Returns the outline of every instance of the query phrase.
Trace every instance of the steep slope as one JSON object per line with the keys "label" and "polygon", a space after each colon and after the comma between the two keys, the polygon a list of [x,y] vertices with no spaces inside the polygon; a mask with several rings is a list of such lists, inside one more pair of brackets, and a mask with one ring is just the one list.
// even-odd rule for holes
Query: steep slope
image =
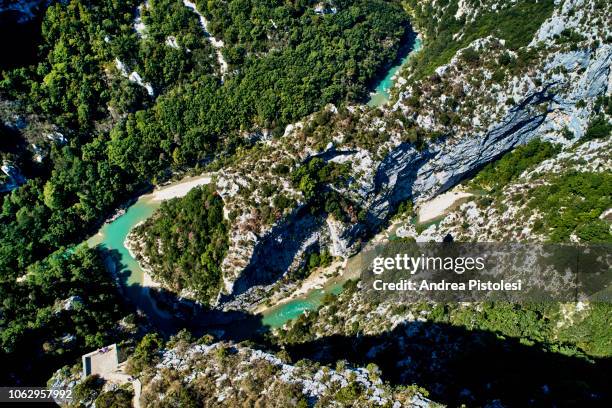
{"label": "steep slope", "polygon": [[407,225],[402,236],[411,236],[418,240],[440,240],[449,233],[457,241],[503,242],[547,241],[568,242],[612,241],[609,223],[609,210],[612,206],[608,192],[611,188],[612,153],[611,149],[612,139],[589,141],[564,151],[556,157],[546,160],[534,168],[527,170],[509,184],[501,187],[500,191],[470,200],[446,216],[439,224],[435,224],[418,234],[412,225]]}

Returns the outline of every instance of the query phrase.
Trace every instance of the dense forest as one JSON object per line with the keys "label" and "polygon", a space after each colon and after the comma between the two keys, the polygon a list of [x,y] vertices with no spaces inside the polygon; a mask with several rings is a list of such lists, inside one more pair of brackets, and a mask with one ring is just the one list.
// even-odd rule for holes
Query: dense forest
{"label": "dense forest", "polygon": [[101,254],[97,250],[84,247],[60,249],[40,262],[35,262],[23,271],[24,275],[16,282],[10,282],[5,278],[0,281],[1,312],[0,317],[0,358],[3,363],[0,373],[0,383],[7,385],[21,382],[28,385],[44,383],[57,368],[86,352],[128,335],[120,331],[116,322],[128,315],[129,309],[119,296],[118,289],[105,269]]}
{"label": "dense forest", "polygon": [[[0,159],[12,161],[25,171],[29,181],[12,192],[0,194],[0,359],[5,363],[0,373],[0,384],[41,385],[55,369],[77,360],[80,354],[131,335],[135,320],[104,267],[104,252],[76,245],[92,233],[125,201],[184,170],[231,162],[236,151],[250,148],[260,132],[279,138],[287,124],[300,120],[331,102],[339,106],[338,118],[349,125],[347,138],[366,139],[375,146],[382,142],[353,125],[345,104],[366,98],[374,80],[389,66],[412,33],[404,6],[409,6],[426,39],[426,51],[411,57],[412,78],[424,78],[474,39],[495,33],[519,56],[508,62],[508,68],[530,61],[521,49],[553,8],[553,0],[526,0],[469,22],[453,19],[458,7],[455,1],[424,2],[415,0],[335,0],[323,13],[314,0],[196,0],[196,7],[208,24],[181,0],[71,0],[50,3],[41,23],[36,56],[28,55],[22,65],[1,66],[0,87]],[[142,246],[141,252],[156,279],[175,291],[190,294],[205,305],[212,303],[222,285],[221,264],[228,247],[228,226],[223,218],[223,201],[210,186],[192,190],[186,197],[164,202],[156,214],[135,230]],[[515,305],[496,303],[473,307],[414,304],[415,315],[424,311],[431,323],[467,329],[458,339],[481,352],[472,331],[486,332],[497,340],[511,340],[556,355],[572,356],[588,362],[612,355],[610,340],[610,307],[606,304],[591,304],[588,318],[575,325],[561,326],[564,305]],[[566,242],[573,234],[585,242],[611,241],[609,223],[599,218],[610,205],[610,174],[573,173],[551,178],[549,184],[537,190],[528,205],[543,215],[537,231],[548,233],[549,240]],[[291,170],[283,165],[295,189],[312,201],[311,210],[329,213],[339,220],[354,223],[365,218],[365,212],[338,192],[348,184],[349,166],[314,158]],[[339,310],[350,310],[349,300],[358,288],[350,282],[340,298],[328,298],[320,310],[302,317],[269,341],[288,348],[312,341],[330,309],[329,328],[341,327],[359,343],[365,331],[358,320],[346,324]],[[527,169],[559,152],[557,146],[535,140],[482,169],[471,185],[495,195]],[[603,111],[589,124],[586,139],[609,138],[611,127]],[[303,274],[331,262],[329,252],[309,253]],[[433,342],[418,357],[425,359],[437,351],[449,352],[453,338]],[[130,394],[100,396],[98,405],[125,404]],[[134,353],[151,365],[159,344],[149,350],[142,346]],[[609,116],[612,98],[599,102]],[[295,205],[294,200],[281,204],[280,197],[273,202],[279,208]],[[32,145],[46,154],[35,162]],[[383,355],[394,352],[392,335]],[[422,147],[422,134],[408,140]],[[211,43],[211,36],[224,42],[219,49]],[[219,52],[228,63],[227,72],[219,62]],[[304,136],[313,139],[313,128],[304,128]],[[328,121],[319,114],[323,134]],[[471,48],[462,54],[467,62]],[[25,118],[23,127],[14,117]]]}
{"label": "dense forest", "polygon": [[192,189],[185,197],[164,201],[156,213],[133,231],[136,240],[140,241],[141,249],[138,253],[147,260],[146,264],[150,267],[154,278],[178,293],[184,289],[194,294],[195,298],[204,304],[214,301],[220,290],[222,280],[221,263],[228,248],[227,226],[223,216],[223,202],[221,198],[211,186]]}
{"label": "dense forest", "polygon": [[[406,14],[395,2],[361,1],[342,8],[334,15],[317,15],[308,6],[283,6],[293,18],[286,19],[295,41],[264,55],[250,54],[223,83],[214,72],[212,50],[199,26],[197,16],[179,2],[152,2],[142,15],[147,35],[141,39],[133,28],[135,4],[108,1],[90,2],[78,0],[50,5],[43,23],[39,65],[4,72],[0,90],[2,97],[18,100],[22,109],[56,126],[68,139],[67,145],[52,145],[48,165],[48,176],[28,181],[27,185],[3,198],[1,220],[0,266],[8,277],[58,247],[81,239],[121,202],[151,181],[165,177],[169,168],[195,164],[201,160],[244,143],[242,132],[255,127],[268,127],[282,130],[284,125],[328,103],[364,96],[370,80],[396,55],[400,41],[409,29]],[[121,76],[113,62],[115,58],[137,71],[159,96],[154,100],[138,85]],[[171,32],[175,35],[179,51],[159,40]],[[188,58],[182,58],[181,49],[190,50]]]}

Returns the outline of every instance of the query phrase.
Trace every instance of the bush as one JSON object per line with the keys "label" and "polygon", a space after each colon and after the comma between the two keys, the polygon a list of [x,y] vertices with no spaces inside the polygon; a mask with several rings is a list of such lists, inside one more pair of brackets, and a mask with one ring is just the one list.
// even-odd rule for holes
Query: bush
{"label": "bush", "polygon": [[461,55],[464,61],[470,65],[474,65],[478,63],[480,59],[480,56],[478,52],[474,48],[470,47],[467,48],[463,50]]}
{"label": "bush", "polygon": [[99,395],[95,402],[96,407],[113,408],[124,408],[131,407],[132,405],[133,392],[130,391],[123,388],[118,388],[117,390],[111,391],[106,392]]}
{"label": "bush", "polygon": [[489,164],[474,177],[470,184],[472,187],[479,188],[491,191],[497,191],[506,185],[526,170],[536,165],[544,160],[553,156],[560,151],[560,147],[547,142],[543,142],[538,139],[535,139],[527,144],[519,147],[503,156],[498,160]]}
{"label": "bush", "polygon": [[610,136],[612,132],[612,125],[603,115],[599,115],[592,120],[589,124],[586,132],[584,138],[586,140],[598,139],[605,138]]}
{"label": "bush", "polygon": [[578,173],[574,172],[552,179],[549,184],[536,188],[532,193],[532,197],[528,204],[529,208],[536,209],[543,214],[543,227],[548,233],[552,242],[566,242],[574,232],[581,240],[589,242],[612,242],[612,236],[609,231],[609,225],[598,217],[605,211],[612,206],[612,199],[609,194],[612,189],[612,176],[608,173]]}
{"label": "bush", "polygon": [[73,390],[73,394],[74,400],[84,402],[84,403],[91,402],[95,400],[102,389],[104,384],[104,380],[100,376],[96,375],[90,375],[76,385]]}
{"label": "bush", "polygon": [[154,364],[158,360],[160,350],[164,344],[163,339],[156,333],[149,333],[143,337],[135,349],[134,353],[128,361],[127,368],[128,373],[135,375],[139,374],[145,368]]}

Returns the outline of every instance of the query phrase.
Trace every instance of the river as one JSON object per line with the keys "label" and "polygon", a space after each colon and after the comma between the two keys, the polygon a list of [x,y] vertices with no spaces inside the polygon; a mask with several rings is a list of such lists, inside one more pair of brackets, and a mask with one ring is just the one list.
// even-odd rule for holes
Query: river
{"label": "river", "polygon": [[[170,317],[156,307],[155,301],[150,295],[149,289],[143,285],[145,278],[145,273],[136,259],[134,259],[124,245],[126,238],[133,227],[147,219],[160,207],[161,201],[153,199],[152,193],[142,196],[121,215],[111,222],[105,224],[96,235],[90,238],[86,243],[90,246],[100,245],[113,252],[116,257],[114,264],[109,263],[107,267],[111,269],[116,268],[117,261],[121,266],[120,270],[126,273],[125,279],[121,279],[124,293],[132,303],[142,310],[159,326],[167,327],[172,326],[171,322],[165,321]],[[341,291],[341,283],[336,283],[330,288],[316,289],[303,296],[264,311],[263,316],[263,324],[272,327],[280,327],[289,320],[297,317],[305,311],[317,308],[326,293],[331,292],[336,294]],[[156,192],[160,196],[174,186],[189,184],[181,181]]]}
{"label": "river", "polygon": [[367,104],[368,106],[373,107],[381,106],[389,102],[391,96],[390,93],[392,88],[394,87],[397,76],[400,70],[409,60],[413,54],[421,49],[422,45],[422,41],[419,37],[415,37],[413,48],[395,65],[391,67],[383,79],[378,83]]}
{"label": "river", "polygon": [[123,293],[132,303],[147,314],[158,327],[171,329],[173,325],[167,313],[158,309],[155,302],[152,298],[149,289],[144,283],[149,281],[137,260],[133,258],[124,245],[125,240],[132,228],[150,217],[160,206],[163,199],[184,196],[191,188],[210,182],[210,177],[206,176],[187,177],[178,182],[165,186],[151,194],[143,195],[121,215],[110,222],[104,224],[97,234],[91,237],[86,243],[91,247],[100,245],[113,253],[115,260],[107,260],[107,267],[115,275],[119,275]]}
{"label": "river", "polygon": [[[138,263],[124,246],[125,239],[132,228],[152,215],[160,205],[162,199],[184,196],[188,190],[198,185],[210,182],[210,178],[206,176],[189,177],[158,190],[152,194],[143,195],[120,216],[103,226],[96,235],[90,238],[87,242],[89,246],[101,245],[113,252],[120,267],[118,273],[122,276],[121,280],[124,294],[141,310],[145,312],[157,326],[172,327],[173,316],[158,309],[149,289],[145,284],[150,285],[150,281],[146,279],[146,275]],[[270,327],[280,327],[288,321],[301,315],[307,310],[314,310],[320,305],[322,300],[327,293],[339,294],[342,289],[342,285],[353,273],[344,272],[340,277],[331,280],[321,287],[311,290],[304,295],[269,308],[263,311],[263,324]],[[391,88],[401,67],[405,64],[413,53],[421,48],[421,40],[417,37],[411,51],[396,65],[391,68],[375,89],[369,102],[368,106],[380,106],[389,101]],[[117,262],[109,262],[107,268],[116,269]]]}

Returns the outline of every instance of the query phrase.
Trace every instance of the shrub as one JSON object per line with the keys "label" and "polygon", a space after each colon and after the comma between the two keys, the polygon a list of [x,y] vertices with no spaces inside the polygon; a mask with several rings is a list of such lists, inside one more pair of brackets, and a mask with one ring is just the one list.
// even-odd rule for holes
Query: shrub
{"label": "shrub", "polygon": [[589,123],[585,136],[584,135],[585,140],[589,140],[609,137],[612,132],[612,125],[603,115],[599,115]]}
{"label": "shrub", "polygon": [[133,392],[130,391],[123,388],[118,388],[117,390],[111,391],[106,392],[99,395],[95,402],[96,407],[113,408],[122,408],[131,407],[132,405]]}
{"label": "shrub", "polygon": [[472,187],[493,191],[498,190],[520,175],[521,173],[546,159],[551,157],[557,153],[560,148],[548,142],[543,142],[536,139],[523,146],[518,147],[495,162],[489,164],[482,170],[478,173],[470,183]]}
{"label": "shrub", "polygon": [[164,343],[159,334],[155,333],[150,333],[145,335],[135,349],[134,353],[128,361],[127,368],[127,372],[133,375],[137,375],[145,368],[153,364],[157,360],[159,351]]}

